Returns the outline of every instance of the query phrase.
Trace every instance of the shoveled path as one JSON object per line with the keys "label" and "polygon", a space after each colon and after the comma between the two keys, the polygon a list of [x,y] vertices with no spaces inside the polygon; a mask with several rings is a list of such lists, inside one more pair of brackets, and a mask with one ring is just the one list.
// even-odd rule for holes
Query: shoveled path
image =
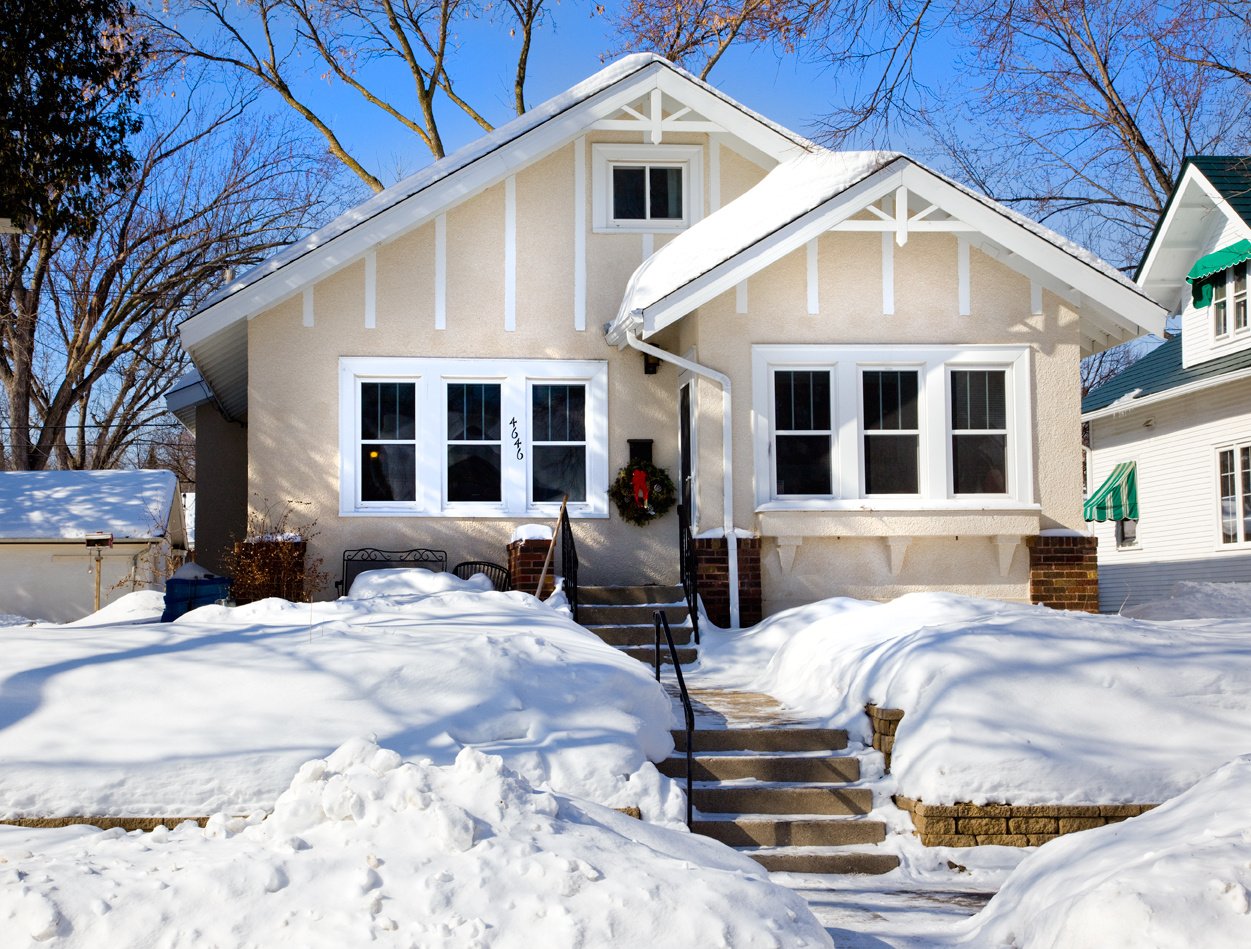
{"label": "shoveled path", "polygon": [[[902,869],[871,877],[827,874],[771,873],[771,879],[801,894],[840,949],[934,949],[955,944],[958,924],[978,912],[997,890],[996,881],[970,880],[967,875],[955,873],[926,874],[923,880]],[[809,724],[793,715],[772,696],[762,693],[698,687],[691,680],[698,680],[697,669],[684,670],[698,729],[802,727]],[[663,684],[672,701],[678,721],[683,717],[677,683],[667,678]]]}

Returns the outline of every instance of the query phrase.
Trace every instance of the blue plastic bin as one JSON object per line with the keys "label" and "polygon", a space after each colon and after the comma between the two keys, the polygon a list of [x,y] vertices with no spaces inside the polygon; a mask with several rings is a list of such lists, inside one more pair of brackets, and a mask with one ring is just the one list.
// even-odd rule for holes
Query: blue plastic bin
{"label": "blue plastic bin", "polygon": [[207,577],[193,579],[171,578],[167,580],[164,599],[165,607],[161,618],[161,622],[169,622],[198,607],[212,604],[229,597],[231,582],[230,577]]}

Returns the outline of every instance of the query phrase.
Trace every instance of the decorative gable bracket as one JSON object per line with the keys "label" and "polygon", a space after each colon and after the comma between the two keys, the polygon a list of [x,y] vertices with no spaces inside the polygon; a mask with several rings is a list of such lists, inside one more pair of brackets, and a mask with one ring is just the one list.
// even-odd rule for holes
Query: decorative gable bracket
{"label": "decorative gable bracket", "polygon": [[974,227],[954,217],[932,218],[934,214],[942,210],[937,204],[929,204],[915,214],[909,214],[909,189],[901,185],[895,191],[893,197],[894,210],[892,214],[874,204],[867,204],[864,209],[872,216],[843,219],[830,229],[836,231],[845,231],[894,233],[896,245],[903,247],[907,243],[910,232],[931,232],[970,233],[976,231]]}
{"label": "decorative gable bracket", "polygon": [[591,127],[597,130],[639,132],[650,139],[651,144],[657,145],[662,144],[664,133],[716,133],[725,131],[720,124],[696,116],[691,107],[677,106],[667,116],[664,111],[664,95],[660,87],[651,89],[649,95],[632,105],[626,105],[617,113],[617,117],[598,120]]}

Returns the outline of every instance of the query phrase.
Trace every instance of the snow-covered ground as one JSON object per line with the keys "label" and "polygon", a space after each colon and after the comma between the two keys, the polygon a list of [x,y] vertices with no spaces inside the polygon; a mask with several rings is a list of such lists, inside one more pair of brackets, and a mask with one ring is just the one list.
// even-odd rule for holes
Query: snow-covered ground
{"label": "snow-covered ground", "polygon": [[480,583],[412,570],[401,577],[365,574],[353,598],[309,605],[271,599],[236,608],[205,606],[168,625],[150,622],[161,610],[160,594],[136,593],[75,624],[4,629],[0,664],[0,816],[204,816],[221,810],[237,815],[271,807],[300,765],[355,737],[371,735],[406,759],[450,764],[465,745],[498,756],[532,783],[613,806],[639,806],[650,820],[682,820],[681,793],[651,765],[671,749],[669,700],[642,664],[607,646],[562,613],[522,593],[484,592]]}
{"label": "snow-covered ground", "polygon": [[871,739],[863,706],[869,702],[906,711],[893,750],[892,771],[899,793],[935,804],[961,801],[1031,803],[1155,803],[1174,797],[1235,755],[1251,751],[1251,619],[1161,622],[1073,613],[938,593],[910,594],[885,604],[836,598],[778,614],[744,634],[707,635],[700,668],[705,684],[732,685],[770,693],[806,717],[850,730],[853,739]]}

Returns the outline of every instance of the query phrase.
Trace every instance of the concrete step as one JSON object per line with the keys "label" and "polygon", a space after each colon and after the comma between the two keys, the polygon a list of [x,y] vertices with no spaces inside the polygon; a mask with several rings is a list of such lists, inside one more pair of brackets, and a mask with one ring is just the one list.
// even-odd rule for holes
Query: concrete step
{"label": "concrete step", "polygon": [[578,586],[579,608],[604,605],[669,604],[684,601],[684,593],[681,586],[661,585],[640,585],[617,587],[595,586]]}
{"label": "concrete step", "polygon": [[[773,755],[752,755],[748,756],[696,756],[692,763],[692,779],[698,781],[729,781],[750,778],[767,782],[822,783],[854,782],[860,779],[860,764],[858,759],[847,757],[789,757]],[[684,755],[671,757],[658,765],[659,770],[668,776],[685,778],[686,760]]]}
{"label": "concrete step", "polygon": [[881,821],[840,818],[807,818],[785,819],[738,818],[731,820],[698,820],[693,822],[692,831],[718,840],[732,847],[821,847],[880,843],[885,839],[885,826]]}
{"label": "concrete step", "polygon": [[[694,752],[709,751],[752,751],[773,752],[836,751],[845,749],[847,745],[846,730],[809,728],[732,728],[728,729],[696,729],[693,734],[693,748]],[[685,751],[685,731],[675,729],[672,733],[678,753]]]}
{"label": "concrete step", "polygon": [[[627,646],[620,647],[622,652],[635,658],[654,666],[655,662],[655,651],[653,646]],[[676,650],[679,663],[684,665],[694,663],[698,657],[696,648],[689,646],[678,646]],[[661,646],[661,664],[671,664],[671,658],[667,646]]]}
{"label": "concrete step", "polygon": [[713,787],[697,787],[692,790],[694,807],[703,814],[719,813],[741,815],[775,814],[796,815],[865,815],[872,809],[872,793],[870,789],[827,786],[782,785],[722,786]]}
{"label": "concrete step", "polygon": [[898,868],[900,859],[893,854],[854,851],[834,852],[821,850],[806,851],[797,847],[784,850],[760,850],[744,849],[740,851],[753,859],[771,872],[809,873],[818,874],[882,874]]}
{"label": "concrete step", "polygon": [[[653,646],[655,641],[655,632],[653,626],[587,626],[590,630],[598,635],[605,643],[615,646]],[[689,643],[692,637],[690,627],[671,628],[675,645],[681,645]],[[666,645],[662,630],[662,647]]]}
{"label": "concrete step", "polygon": [[[608,625],[641,625],[654,626],[654,612],[656,607],[649,605],[605,606],[591,606],[579,603],[578,622],[585,626]],[[688,611],[685,605],[664,607],[665,612],[671,628],[686,623]]]}

